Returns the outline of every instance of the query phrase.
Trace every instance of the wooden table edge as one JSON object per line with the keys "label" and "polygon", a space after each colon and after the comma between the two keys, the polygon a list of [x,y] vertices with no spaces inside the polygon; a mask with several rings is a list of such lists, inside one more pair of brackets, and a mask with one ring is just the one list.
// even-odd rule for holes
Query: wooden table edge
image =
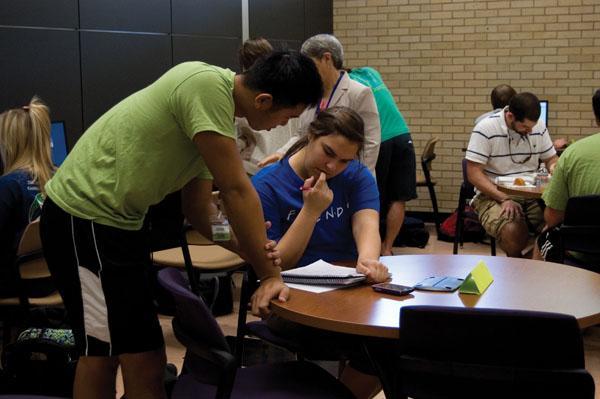
{"label": "wooden table edge", "polygon": [[[530,191],[519,189],[512,188],[501,184],[496,184],[498,190],[505,193],[516,197],[520,197],[530,199],[540,199],[543,194],[540,192],[534,191]],[[526,188],[528,187],[523,187]]]}
{"label": "wooden table edge", "polygon": [[600,325],[600,314],[596,314],[598,315],[593,315],[581,318],[582,319],[577,319],[580,329],[586,329],[584,328],[592,327],[596,325]]}
{"label": "wooden table edge", "polygon": [[[399,337],[399,331],[397,326],[375,326],[356,323],[350,323],[337,320],[317,319],[289,309],[282,303],[276,299],[272,299],[271,304],[273,312],[284,319],[314,328],[348,334],[373,337],[382,338],[390,338],[395,339]],[[294,291],[298,289],[290,288],[290,297],[294,295]]]}

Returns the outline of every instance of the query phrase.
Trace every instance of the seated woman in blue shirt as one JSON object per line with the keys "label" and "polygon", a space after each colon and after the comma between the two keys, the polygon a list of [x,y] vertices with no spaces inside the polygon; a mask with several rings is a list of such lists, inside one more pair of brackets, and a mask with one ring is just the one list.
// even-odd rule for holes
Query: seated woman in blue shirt
{"label": "seated woman in blue shirt", "polygon": [[[252,180],[261,200],[265,219],[272,223],[267,232],[270,239],[277,241],[277,250],[281,253],[282,270],[307,265],[319,259],[331,262],[335,261],[356,260],[356,271],[365,274],[370,282],[383,282],[389,278],[388,268],[379,261],[381,240],[379,234],[379,198],[376,181],[368,169],[356,160],[365,142],[363,121],[357,113],[346,107],[334,107],[320,112],[308,128],[308,134],[298,141],[280,161],[261,170]],[[378,381],[369,370],[357,370],[354,365],[365,364],[367,360],[353,361],[361,356],[355,349],[361,347],[350,337],[309,328],[272,317],[267,323],[278,334],[296,340],[310,354],[330,356],[334,353],[351,359],[350,366],[346,367],[341,379],[357,397],[369,397],[378,390]]]}
{"label": "seated woman in blue shirt", "polygon": [[0,157],[4,166],[3,173],[0,178],[0,297],[9,297],[16,294],[14,283],[10,283],[12,274],[10,267],[12,265],[21,234],[36,212],[29,212],[38,205],[35,201],[36,195],[43,190],[44,185],[50,178],[54,169],[51,159],[50,144],[50,119],[48,107],[35,96],[28,105],[3,112],[0,116]]}
{"label": "seated woman in blue shirt", "polygon": [[277,248],[281,254],[282,268],[287,269],[307,265],[319,259],[328,261],[357,260],[357,271],[366,274],[371,282],[385,281],[388,277],[387,268],[379,262],[380,240],[378,226],[379,197],[376,182],[366,167],[356,160],[364,142],[363,120],[354,111],[345,107],[334,107],[320,113],[310,126],[308,134],[291,148],[281,161],[260,171],[252,180],[261,200],[265,219],[271,221],[271,227],[268,231],[269,238],[278,242]]}

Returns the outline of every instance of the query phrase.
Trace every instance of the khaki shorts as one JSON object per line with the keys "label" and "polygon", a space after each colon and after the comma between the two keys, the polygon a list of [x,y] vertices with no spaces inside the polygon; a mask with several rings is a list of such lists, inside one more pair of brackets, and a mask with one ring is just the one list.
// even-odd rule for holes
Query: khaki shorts
{"label": "khaki shorts", "polygon": [[[500,242],[500,233],[503,227],[512,220],[501,214],[502,210],[501,205],[494,200],[482,194],[478,194],[473,200],[472,205],[479,217],[480,222],[488,234]],[[517,219],[524,221],[527,225],[529,232],[536,235],[540,233],[544,225],[543,212],[538,200],[534,199],[525,199],[517,197],[511,197],[512,200],[520,204],[524,213],[524,218]]]}

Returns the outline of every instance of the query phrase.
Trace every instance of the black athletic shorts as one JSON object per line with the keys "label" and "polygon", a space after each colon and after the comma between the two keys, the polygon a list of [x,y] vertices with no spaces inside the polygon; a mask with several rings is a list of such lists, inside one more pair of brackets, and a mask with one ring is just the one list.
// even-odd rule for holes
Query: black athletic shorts
{"label": "black athletic shorts", "polygon": [[155,274],[151,268],[148,236],[144,230],[134,231],[123,230],[78,218],[62,210],[48,197],[43,206],[40,226],[44,252],[50,271],[62,297],[74,332],[76,343],[82,356],[115,356],[126,353],[139,353],[160,349],[165,345],[156,310],[153,291]]}
{"label": "black athletic shorts", "polygon": [[399,201],[405,202],[417,198],[416,183],[416,163],[414,147],[410,134],[403,134],[385,141],[381,143],[376,168],[377,183],[380,194],[380,200],[382,205],[381,210],[383,215],[390,202]]}
{"label": "black athletic shorts", "polygon": [[547,261],[560,263],[561,259],[560,248],[560,224],[559,226],[555,226],[541,233],[537,238],[537,244],[540,251],[541,256]]}

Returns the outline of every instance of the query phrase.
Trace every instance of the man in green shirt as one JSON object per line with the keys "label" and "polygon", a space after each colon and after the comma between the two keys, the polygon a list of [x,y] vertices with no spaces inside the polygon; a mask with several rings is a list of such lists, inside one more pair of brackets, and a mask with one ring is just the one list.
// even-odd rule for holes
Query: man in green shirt
{"label": "man in green shirt", "polygon": [[[542,196],[545,203],[544,217],[546,225],[542,234],[538,237],[533,258],[540,260],[556,261],[560,254],[556,254],[557,248],[558,231],[564,219],[566,206],[569,198],[587,195],[600,195],[600,132],[578,141],[567,148],[560,157],[551,179]],[[592,102],[597,125],[600,126],[600,88],[593,95]],[[589,259],[578,253],[571,253],[575,257],[584,261],[600,261],[599,259]]]}
{"label": "man in green shirt", "polygon": [[298,116],[308,106],[314,105],[322,97],[322,83],[312,60],[295,52],[276,52],[241,74],[199,62],[187,62],[173,67],[151,85],[127,97],[104,114],[86,131],[55,175],[46,186],[47,199],[42,212],[41,231],[46,259],[67,308],[81,355],[78,363],[74,387],[74,398],[114,398],[116,369],[120,364],[124,378],[125,393],[128,398],[166,398],[162,382],[166,359],[162,334],[153,303],[148,238],[142,226],[148,207],[159,202],[168,194],[178,190],[182,190],[182,210],[193,226],[205,236],[211,237],[210,217],[214,207],[211,196],[213,175],[236,236],[226,246],[244,256],[254,268],[262,283],[251,300],[253,313],[267,313],[270,299],[287,300],[288,290],[280,276],[279,257],[267,239],[259,199],[244,171],[235,141],[234,117],[245,117],[254,129],[269,129],[286,123],[289,118]]}
{"label": "man in green shirt", "polygon": [[385,231],[382,235],[381,255],[393,255],[392,250],[393,244],[402,227],[405,216],[406,202],[417,198],[416,185],[416,163],[414,147],[409,129],[390,92],[379,73],[371,67],[352,68],[349,72],[350,78],[371,88],[373,92],[379,116],[381,128],[381,141],[376,166],[376,173],[377,183],[380,194],[380,205],[382,221],[381,226],[385,226]]}

